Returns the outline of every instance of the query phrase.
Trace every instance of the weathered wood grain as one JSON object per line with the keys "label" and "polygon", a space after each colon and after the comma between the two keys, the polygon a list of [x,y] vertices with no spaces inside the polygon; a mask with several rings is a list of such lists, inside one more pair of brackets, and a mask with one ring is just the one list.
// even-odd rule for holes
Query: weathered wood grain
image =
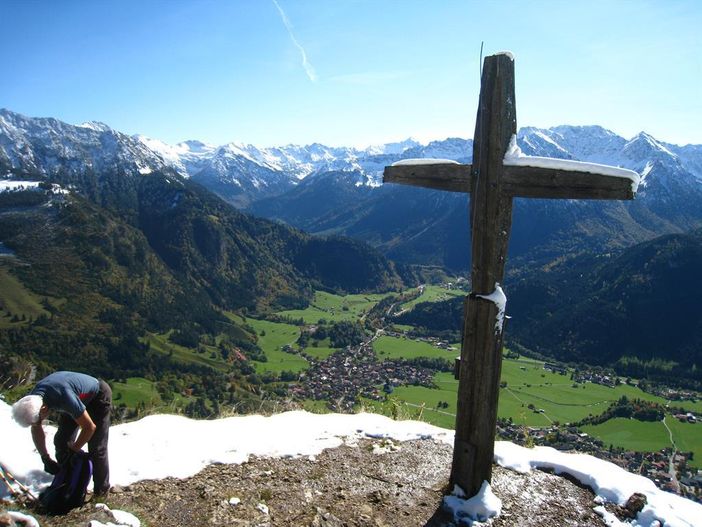
{"label": "weathered wood grain", "polygon": [[471,165],[448,164],[437,164],[433,165],[405,165],[384,167],[383,183],[394,183],[455,192],[469,192],[471,187]]}
{"label": "weathered wood grain", "polygon": [[474,296],[475,294],[490,295],[498,283],[502,283],[512,217],[512,198],[502,191],[503,159],[511,138],[516,132],[516,119],[514,87],[514,63],[507,55],[497,55],[486,58],[484,62],[473,152],[473,172],[471,194],[472,268],[471,278],[473,294],[467,301],[465,309],[453,463],[451,477],[452,483],[460,485],[469,496],[476,494],[484,481],[491,478],[501,365],[502,332],[495,330],[497,308],[494,303]]}
{"label": "weathered wood grain", "polygon": [[503,168],[502,191],[509,196],[517,197],[557,199],[606,199],[629,200],[634,198],[631,179],[590,173],[543,168],[505,165]]}

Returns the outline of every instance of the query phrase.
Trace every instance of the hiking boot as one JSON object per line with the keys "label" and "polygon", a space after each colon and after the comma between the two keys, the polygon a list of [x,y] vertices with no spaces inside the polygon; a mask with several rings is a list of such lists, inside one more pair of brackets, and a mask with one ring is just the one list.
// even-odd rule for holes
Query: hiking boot
{"label": "hiking boot", "polygon": [[102,489],[98,491],[94,492],[93,498],[93,501],[98,500],[99,500],[103,501],[107,499],[110,493],[110,489],[109,487],[106,489]]}

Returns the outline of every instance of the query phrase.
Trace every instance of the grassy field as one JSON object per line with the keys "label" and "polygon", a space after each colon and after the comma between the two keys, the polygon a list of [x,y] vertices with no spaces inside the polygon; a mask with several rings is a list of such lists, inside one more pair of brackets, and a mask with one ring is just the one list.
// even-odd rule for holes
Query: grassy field
{"label": "grassy field", "polygon": [[268,360],[267,362],[253,362],[258,372],[271,371],[275,372],[288,371],[298,372],[307,368],[310,364],[300,355],[283,352],[282,347],[286,345],[293,345],[300,336],[300,329],[293,325],[248,318],[246,322],[254,328],[258,337],[258,344],[263,350]]}
{"label": "grassy field", "polygon": [[161,412],[172,413],[181,411],[194,398],[185,396],[179,393],[174,393],[172,401],[166,403],[157,391],[155,382],[139,377],[126,378],[126,382],[110,381],[113,393],[113,404],[116,406],[123,404],[132,409],[136,408],[139,403],[143,404],[146,413],[157,413]]}
{"label": "grassy field", "polygon": [[205,346],[205,353],[200,353],[196,350],[178,345],[168,340],[170,332],[160,334],[147,333],[143,340],[149,343],[152,350],[172,356],[174,360],[184,363],[205,365],[219,371],[225,372],[229,370],[229,365],[217,352],[215,348]]}
{"label": "grassy field", "polygon": [[690,464],[698,468],[702,468],[702,423],[698,423],[694,424],[681,422],[675,419],[670,416],[666,416],[666,423],[672,432],[674,441],[678,450],[686,452],[690,451],[697,453]]}
{"label": "grassy field", "polygon": [[327,406],[327,401],[309,399],[305,399],[302,403],[303,409],[309,412],[319,414],[329,413],[330,412]]}
{"label": "grassy field", "polygon": [[294,319],[302,318],[306,324],[316,324],[321,318],[329,322],[336,322],[344,320],[357,320],[370,310],[370,309],[387,295],[383,294],[351,295],[341,296],[321,291],[317,291],[311,304],[307,309],[282,311],[279,315],[284,316],[288,316]]}
{"label": "grassy field", "polygon": [[[394,404],[408,403],[409,407],[401,410],[417,419],[419,410],[422,409],[422,419],[430,423],[449,429],[453,429],[455,425],[456,401],[456,395],[458,383],[450,373],[436,373],[433,379],[438,388],[434,389],[418,386],[403,386],[395,388],[389,398],[394,400]],[[386,415],[391,415],[387,412],[393,410],[392,406],[380,407],[374,403],[369,403]],[[439,401],[449,403],[447,408],[438,408]]]}
{"label": "grassy field", "polygon": [[439,358],[447,359],[453,361],[459,352],[458,350],[448,351],[444,349],[438,348],[429,343],[406,338],[401,338],[386,336],[381,336],[373,342],[373,347],[380,360],[404,358],[408,359],[420,357]]}
{"label": "grassy field", "polygon": [[23,321],[13,323],[12,319],[15,314],[18,318],[34,319],[43,314],[48,315],[49,313],[41,306],[41,298],[25,288],[23,284],[9,272],[7,266],[0,263],[0,328],[15,326],[22,323]]}
{"label": "grassy field", "polygon": [[[591,383],[574,385],[569,377],[544,370],[542,362],[525,359],[504,359],[501,379],[508,384],[500,390],[498,417],[511,418],[516,423],[531,426],[547,426],[558,420],[561,424],[578,421],[588,416],[601,414],[610,404],[624,395],[630,398],[640,398],[666,404],[664,399],[648,394],[635,387],[623,385],[613,388]],[[421,387],[397,387],[391,396],[412,405],[426,406],[424,418],[434,424],[451,428],[454,426],[455,404],[458,383],[450,373],[439,373],[433,378],[437,388],[433,389]],[[433,356],[429,350],[424,349],[404,356]],[[433,410],[439,401],[448,403],[449,407]],[[533,405],[537,411],[530,409],[528,405]]]}
{"label": "grassy field", "polygon": [[[500,417],[510,417],[517,423],[532,426],[545,426],[557,421],[563,424],[580,420],[588,416],[602,413],[610,404],[621,396],[617,389],[590,383],[575,385],[568,375],[561,375],[544,369],[542,362],[520,359],[503,359],[501,380],[507,384],[500,392]],[[544,412],[535,412],[529,409],[529,404]]]}
{"label": "grassy field", "polygon": [[355,409],[358,412],[362,412],[375,413],[391,417],[396,420],[416,420],[428,422],[436,424],[434,420],[430,419],[428,415],[433,412],[427,405],[417,405],[411,404],[391,396],[387,400],[381,401],[377,401],[369,399],[362,399]]}
{"label": "grassy field", "polygon": [[[325,359],[338,350],[337,348],[332,348],[328,346],[322,346],[318,345],[317,347],[311,346],[305,348],[305,352],[311,356],[319,360]],[[323,343],[325,341],[320,341]]]}
{"label": "grassy field", "polygon": [[628,450],[645,451],[655,451],[671,446],[669,434],[662,422],[643,422],[635,420],[622,418],[614,418],[599,425],[581,427],[583,431],[603,441],[605,445],[611,444]]}
{"label": "grassy field", "polygon": [[[300,328],[293,325],[249,318],[245,320],[241,317],[232,313],[227,314],[235,325],[248,324],[255,332],[258,339],[257,343],[264,352],[267,358],[267,362],[252,362],[258,373],[289,371],[298,372],[307,368],[310,364],[300,355],[283,352],[282,347],[287,344],[292,346],[300,336]],[[170,332],[160,334],[148,333],[144,340],[149,343],[152,350],[166,354],[172,354],[174,359],[181,362],[205,365],[224,372],[228,371],[230,367],[229,363],[223,359],[217,349],[211,346],[204,346],[205,352],[201,353],[196,350],[184,347],[169,341]],[[311,347],[306,350],[311,355],[318,358],[324,358],[334,352],[332,348],[321,346],[317,348]]]}
{"label": "grassy field", "polygon": [[[554,421],[568,422],[573,415],[578,415],[584,417],[591,413],[597,414],[606,408],[607,404],[602,403],[601,410],[584,403],[569,403],[577,406],[562,405],[554,402],[548,403],[542,399],[527,396],[508,387],[500,390],[500,396],[498,410],[498,416],[504,418],[511,418],[516,423],[532,426],[548,426]],[[414,407],[425,406],[423,418],[430,423],[447,428],[453,428],[455,423],[456,401],[458,382],[451,373],[438,373],[433,377],[437,388],[429,388],[414,386],[405,386],[396,388],[391,396]],[[528,408],[528,404],[533,404],[536,409],[544,409],[543,413],[534,411]],[[568,394],[569,398],[576,401],[579,394]],[[447,403],[448,406],[437,407],[439,402]]]}
{"label": "grassy field", "polygon": [[[653,451],[672,446],[669,433],[662,422],[642,422],[630,419],[616,418],[599,425],[582,427],[583,431],[603,441],[606,445],[610,444],[626,449],[642,451]],[[690,464],[695,467],[702,468],[702,425],[681,422],[668,415],[665,420],[671,432],[673,440],[678,450],[686,452],[692,451],[696,454]]]}
{"label": "grassy field", "polygon": [[426,285],[422,294],[412,301],[402,304],[401,308],[411,310],[418,304],[424,302],[437,302],[446,300],[460,296],[465,296],[468,292],[458,289],[449,290],[441,286],[435,285]]}
{"label": "grassy field", "polygon": [[683,408],[688,411],[700,413],[702,414],[702,399],[694,402],[690,401],[670,401],[670,407],[679,407]]}
{"label": "grassy field", "polygon": [[138,377],[127,378],[125,383],[115,381],[111,382],[111,386],[113,394],[113,400],[116,405],[124,403],[128,408],[134,408],[138,403],[142,403],[149,407],[160,406],[163,402],[156,388],[155,383],[144,378]]}
{"label": "grassy field", "polygon": [[[434,377],[435,388],[412,386],[397,387],[391,396],[401,402],[405,402],[414,407],[424,406],[423,418],[430,423],[447,428],[453,428],[455,423],[456,403],[458,382],[451,373],[437,373]],[[510,381],[506,388],[501,390],[498,411],[498,415],[505,418],[510,417],[516,422],[532,426],[548,426],[551,422],[544,413],[535,413],[527,407],[530,402],[538,409],[546,406],[544,399],[527,398],[524,394],[510,388]],[[549,382],[555,384],[557,380],[562,384],[565,377],[545,371],[547,377],[541,377],[542,367],[537,371],[536,366],[541,363],[531,361],[506,359],[503,363],[503,378],[515,383],[517,379],[525,378],[534,390],[537,381]],[[426,349],[422,349],[423,355],[416,354],[412,356],[433,356]],[[569,394],[569,400],[578,401],[578,395]],[[410,341],[414,344],[423,344],[436,351],[446,352],[421,343]],[[439,402],[448,403],[447,407],[437,408]],[[547,393],[546,386],[539,389]],[[559,416],[565,410],[560,410]],[[572,413],[572,408],[567,407]],[[585,412],[585,416],[590,412]]]}

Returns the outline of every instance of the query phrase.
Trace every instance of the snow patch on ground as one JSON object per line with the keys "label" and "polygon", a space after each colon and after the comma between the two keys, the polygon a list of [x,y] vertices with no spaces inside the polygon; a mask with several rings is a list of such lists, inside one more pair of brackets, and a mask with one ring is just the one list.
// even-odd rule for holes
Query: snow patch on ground
{"label": "snow patch on ground", "polygon": [[593,509],[598,515],[602,517],[603,521],[610,527],[625,527],[631,525],[621,521],[612,513],[606,510],[604,506],[598,506]]}
{"label": "snow patch on ground", "polygon": [[37,522],[35,518],[29,515],[20,512],[12,511],[7,511],[7,513],[12,520],[14,521],[14,525],[20,525],[26,527],[40,527],[39,523]]}
{"label": "snow patch on ground", "polygon": [[90,521],[89,527],[141,527],[141,522],[137,517],[130,513],[125,511],[114,509],[110,509],[105,503],[96,503],[95,509],[102,512],[102,516],[107,517],[107,523],[103,523],[99,520],[95,519]]}
{"label": "snow patch on ground", "polygon": [[702,505],[673,494],[658,489],[652,481],[642,476],[631,473],[618,466],[587,454],[571,453],[564,453],[549,447],[536,447],[529,449],[504,441],[497,441],[495,445],[495,462],[504,467],[524,473],[536,468],[553,470],[557,474],[568,474],[589,487],[604,501],[611,502],[624,506],[631,495],[638,492],[646,496],[648,504],[638,516],[634,525],[641,527],[659,527],[663,525],[670,527],[693,527],[698,524],[698,518],[702,518]]}
{"label": "snow patch on ground", "polygon": [[483,522],[489,519],[500,515],[502,507],[502,502],[493,492],[488,482],[484,481],[479,492],[474,496],[468,499],[460,487],[456,485],[451,495],[444,498],[443,504],[446,509],[453,514],[454,520],[457,524],[464,524],[466,520]]}

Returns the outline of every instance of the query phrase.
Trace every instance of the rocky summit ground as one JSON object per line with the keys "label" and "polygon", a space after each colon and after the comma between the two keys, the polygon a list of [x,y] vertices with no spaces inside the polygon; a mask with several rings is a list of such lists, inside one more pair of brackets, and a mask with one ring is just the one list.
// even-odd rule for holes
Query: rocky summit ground
{"label": "rocky summit ground", "polygon": [[[111,493],[106,501],[109,507],[130,512],[137,516],[145,527],[194,526],[302,526],[325,527],[358,526],[395,527],[421,526],[434,527],[454,525],[452,516],[442,509],[442,498],[447,489],[452,452],[449,446],[428,440],[398,443],[370,439],[328,450],[313,458],[253,458],[241,465],[212,465],[190,478],[139,482]],[[525,527],[606,526],[594,511],[593,493],[562,477],[539,471],[521,474],[495,466],[492,485],[494,493],[502,500],[503,508],[499,517],[480,524],[493,527],[516,526]],[[48,517],[30,510],[42,527],[86,527],[91,519],[107,522],[91,501],[64,516]]]}

